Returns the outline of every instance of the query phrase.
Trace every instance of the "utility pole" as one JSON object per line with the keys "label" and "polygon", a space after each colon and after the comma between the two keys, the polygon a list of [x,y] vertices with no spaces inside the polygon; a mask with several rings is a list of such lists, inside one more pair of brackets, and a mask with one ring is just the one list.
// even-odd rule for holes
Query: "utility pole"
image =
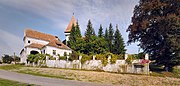
{"label": "utility pole", "polygon": [[14,59],[14,61],[16,65],[15,53],[14,51],[14,57],[13,55]]}

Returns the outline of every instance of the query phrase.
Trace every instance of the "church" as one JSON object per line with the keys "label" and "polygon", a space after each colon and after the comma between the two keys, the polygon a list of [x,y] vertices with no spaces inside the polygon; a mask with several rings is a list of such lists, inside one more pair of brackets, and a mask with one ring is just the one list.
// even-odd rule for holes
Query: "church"
{"label": "church", "polygon": [[[30,29],[25,29],[24,33],[24,37],[23,40],[24,46],[20,53],[21,61],[19,62],[23,63],[27,63],[27,59],[28,55],[33,54],[48,54],[52,56],[57,59],[59,55],[62,56],[64,56],[65,52],[68,56],[71,52],[72,54],[72,49],[71,49],[66,45],[61,42],[61,40],[56,36],[52,36],[54,35],[44,33]],[[67,42],[69,39],[70,34],[72,27],[73,24],[76,25],[76,20],[74,16],[75,15],[73,15],[67,27],[64,32],[66,37],[65,42],[67,45]]]}

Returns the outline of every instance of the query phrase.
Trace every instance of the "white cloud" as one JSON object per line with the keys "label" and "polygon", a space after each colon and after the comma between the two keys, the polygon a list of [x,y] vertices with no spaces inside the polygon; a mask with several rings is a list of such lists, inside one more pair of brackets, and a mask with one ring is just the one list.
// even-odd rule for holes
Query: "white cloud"
{"label": "white cloud", "polygon": [[19,37],[10,33],[5,31],[1,29],[0,30],[0,35],[1,33],[0,40],[1,38],[0,47],[0,56],[2,56],[4,54],[9,54],[11,55],[15,52],[18,56],[19,54],[23,44],[22,43],[22,39]]}
{"label": "white cloud", "polygon": [[[78,20],[81,28],[82,33],[84,34],[86,27],[88,19],[91,19],[94,27],[96,30],[96,32],[99,27],[99,24],[102,24],[104,28],[104,29],[109,26],[109,23],[112,22],[115,29],[115,25],[118,24],[119,26],[119,28],[125,40],[126,43],[127,39],[127,33],[125,32],[128,26],[129,23],[130,25],[130,20],[133,13],[133,9],[136,4],[137,4],[139,0],[1,0],[0,3],[1,4],[11,7],[17,10],[18,11],[24,12],[24,14],[28,13],[32,13],[38,16],[43,17],[53,22],[53,23],[52,27],[56,27],[59,32],[63,33],[67,25],[68,24],[73,12],[75,12],[75,16]],[[130,49],[130,47],[126,47],[129,49]],[[9,34],[11,33],[5,32]],[[2,47],[1,45],[0,49]]]}

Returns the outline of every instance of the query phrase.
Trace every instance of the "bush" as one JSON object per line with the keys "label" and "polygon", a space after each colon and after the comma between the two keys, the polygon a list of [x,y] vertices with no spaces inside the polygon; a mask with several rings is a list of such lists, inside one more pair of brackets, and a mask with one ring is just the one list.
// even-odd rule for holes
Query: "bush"
{"label": "bush", "polygon": [[9,64],[13,61],[15,60],[11,57],[13,56],[6,55],[5,54],[2,58],[3,63],[8,63]]}
{"label": "bush", "polygon": [[82,54],[81,63],[83,64],[87,61],[92,59],[92,57],[85,54]]}
{"label": "bush", "polygon": [[96,56],[97,60],[101,60],[102,63],[105,67],[107,65],[108,61],[107,57],[108,58],[108,56],[107,56],[108,54],[97,54]]}
{"label": "bush", "polygon": [[80,59],[79,58],[79,56],[77,52],[73,51],[70,55],[69,60],[71,61]]}
{"label": "bush", "polygon": [[59,60],[67,60],[67,56],[59,56]]}

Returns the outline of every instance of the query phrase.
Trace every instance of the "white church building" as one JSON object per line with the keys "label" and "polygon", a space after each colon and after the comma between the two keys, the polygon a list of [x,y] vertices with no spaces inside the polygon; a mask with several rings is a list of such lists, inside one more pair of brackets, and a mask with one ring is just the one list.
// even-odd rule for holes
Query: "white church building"
{"label": "white church building", "polygon": [[[21,59],[21,63],[27,63],[27,56],[31,54],[39,54],[37,53],[44,54],[48,54],[54,57],[57,57],[58,55],[63,56],[65,52],[68,56],[71,52],[72,54],[72,49],[70,49],[67,45],[63,44],[57,36],[55,36],[48,34],[40,32],[30,29],[26,29],[24,32],[24,36],[23,40],[24,44],[24,48],[21,50],[20,55]],[[71,19],[71,20],[64,33],[65,33],[66,39],[66,44],[69,39],[69,37],[71,30],[73,24],[76,25],[76,21],[73,15]]]}

